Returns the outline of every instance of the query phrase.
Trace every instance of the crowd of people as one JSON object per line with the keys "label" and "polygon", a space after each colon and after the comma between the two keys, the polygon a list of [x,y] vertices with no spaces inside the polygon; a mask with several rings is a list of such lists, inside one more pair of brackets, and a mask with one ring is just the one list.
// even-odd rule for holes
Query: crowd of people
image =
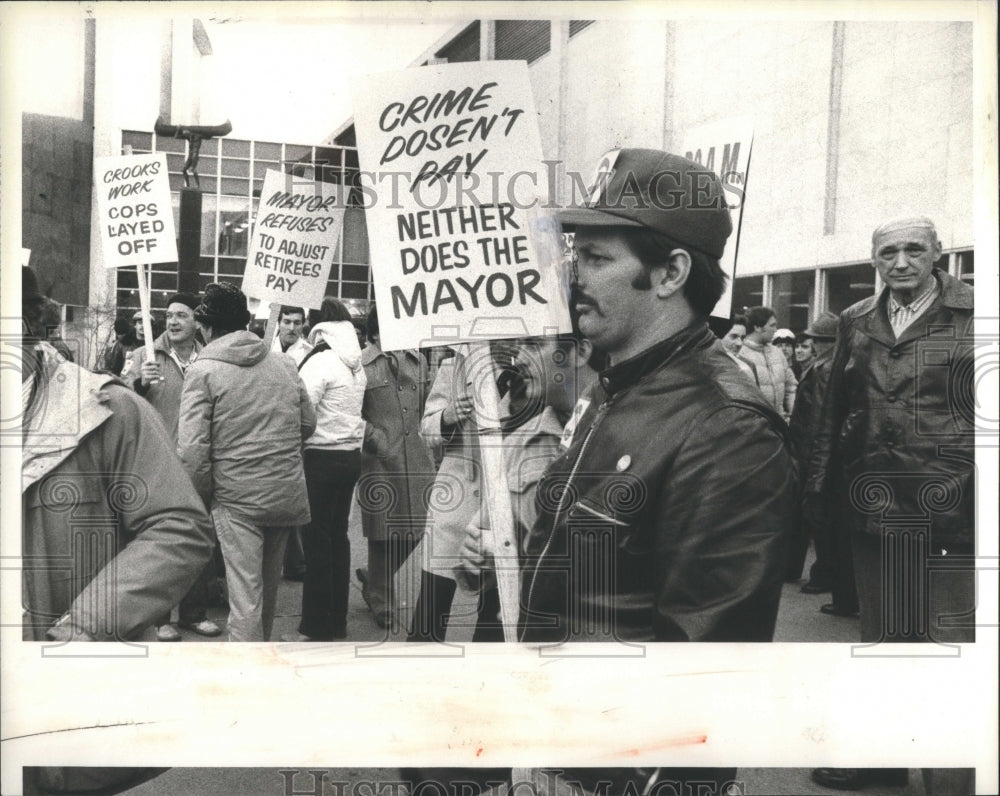
{"label": "crowd of people", "polygon": [[[800,579],[810,540],[817,554],[803,592],[832,592],[824,613],[860,616],[860,642],[974,641],[974,433],[972,405],[971,288],[936,267],[942,248],[932,221],[915,215],[876,226],[870,252],[884,289],[837,315],[822,312],[799,334],[780,328],[771,308],[751,307],[713,334],[707,321],[726,284],[720,260],[733,228],[718,177],[689,160],[657,150],[622,149],[614,170],[586,207],[562,211],[563,230],[573,233],[571,334],[492,342],[489,353],[501,401],[500,436],[519,557],[519,641],[771,641],[783,583]],[[169,299],[165,326],[148,357],[138,329],[108,360],[119,373],[83,371],[44,342],[35,275],[24,269],[24,464],[26,639],[131,639],[151,625],[164,642],[178,638],[169,616],[176,606],[181,626],[211,637],[224,631],[204,614],[212,582],[223,569],[230,609],[224,632],[231,641],[268,641],[281,574],[303,580],[301,622],[291,641],[344,640],[351,569],[348,518],[356,500],[368,546],[368,568],[356,571],[375,622],[383,628],[400,621],[392,577],[410,555],[420,555],[422,578],[409,636],[414,641],[445,641],[456,589],[479,593],[474,641],[504,638],[485,492],[481,446],[498,441],[479,432],[470,351],[458,346],[440,360],[420,350],[382,351],[376,309],[367,317],[363,348],[348,309],[329,296],[318,313],[282,306],[273,346],[248,330],[247,298],[231,283],[210,284],[200,296],[177,294]],[[30,563],[55,557],[74,562],[68,577]],[[78,532],[80,516],[108,519],[107,534]],[[842,770],[820,770],[815,776],[845,787],[860,785]]]}

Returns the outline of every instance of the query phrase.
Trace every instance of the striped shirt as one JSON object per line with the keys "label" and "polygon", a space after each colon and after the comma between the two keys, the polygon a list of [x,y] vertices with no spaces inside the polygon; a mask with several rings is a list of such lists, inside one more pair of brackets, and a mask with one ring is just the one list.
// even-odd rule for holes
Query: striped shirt
{"label": "striped shirt", "polygon": [[929,288],[921,295],[905,306],[895,300],[890,293],[887,305],[888,320],[897,338],[916,320],[926,311],[940,293],[940,288],[936,277]]}

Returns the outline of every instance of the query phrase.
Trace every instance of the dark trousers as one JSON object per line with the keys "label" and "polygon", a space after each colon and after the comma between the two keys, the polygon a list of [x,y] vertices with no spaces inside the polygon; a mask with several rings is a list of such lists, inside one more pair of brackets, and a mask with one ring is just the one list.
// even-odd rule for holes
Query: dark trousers
{"label": "dark trousers", "polygon": [[[881,534],[855,533],[851,539],[860,612],[862,642],[925,642],[958,643],[975,641],[974,619],[976,580],[971,548],[963,550],[949,545],[948,555],[942,556],[941,546],[932,546],[927,532],[892,529]],[[955,564],[953,569],[941,568],[950,554]]]}
{"label": "dark trousers", "polygon": [[830,558],[832,574],[832,603],[836,608],[845,613],[853,613],[859,611],[858,594],[854,571],[853,556],[850,534],[843,528],[831,529],[827,525],[827,531],[830,542]]}
{"label": "dark trousers", "polygon": [[[424,570],[422,574],[420,590],[413,616],[413,626],[407,641],[432,641],[441,643],[445,641],[451,608],[457,584],[454,580]],[[503,641],[503,626],[498,616],[500,608],[498,588],[493,587],[480,590],[476,627],[472,638],[472,642],[492,642]]]}
{"label": "dark trousers", "polygon": [[318,640],[331,640],[345,637],[350,578],[350,543],[348,537],[348,523],[354,487],[360,473],[360,451],[323,450],[307,449],[303,455],[311,518],[311,522],[304,527],[302,536],[306,567],[302,596],[302,614],[298,632]]}
{"label": "dark trousers", "polygon": [[286,547],[283,564],[283,577],[300,576],[305,572],[305,563],[301,528],[295,527],[290,533]]}

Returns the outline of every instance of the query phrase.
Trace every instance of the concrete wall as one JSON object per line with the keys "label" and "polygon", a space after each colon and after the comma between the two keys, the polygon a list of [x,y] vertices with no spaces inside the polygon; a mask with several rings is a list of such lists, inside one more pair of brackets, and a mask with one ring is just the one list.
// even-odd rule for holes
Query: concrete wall
{"label": "concrete wall", "polygon": [[[945,248],[972,247],[972,23],[924,22],[847,22],[843,28],[843,71],[839,89],[838,146],[831,148],[829,138],[834,30],[833,21],[765,22],[640,21],[596,22],[568,42],[565,142],[567,168],[589,176],[599,155],[615,146],[669,146],[693,126],[746,114],[755,117],[755,136],[740,245],[739,274],[744,275],[838,264],[868,259],[871,229],[886,217],[908,211],[927,213],[937,221]],[[555,152],[559,132],[552,97],[558,86],[557,66],[543,58],[532,69],[546,156]],[[825,230],[829,199],[831,230]],[[828,157],[835,167],[828,179]]]}

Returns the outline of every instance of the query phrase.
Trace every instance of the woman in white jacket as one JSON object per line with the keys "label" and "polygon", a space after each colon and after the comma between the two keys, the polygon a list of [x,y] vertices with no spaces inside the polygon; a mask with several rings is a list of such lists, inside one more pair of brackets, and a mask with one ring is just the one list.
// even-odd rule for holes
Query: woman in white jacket
{"label": "woman in white jacket", "polygon": [[303,587],[301,619],[297,636],[285,640],[308,641],[327,641],[345,638],[350,576],[350,544],[348,538],[348,521],[354,487],[359,475],[364,426],[361,411],[366,383],[357,336],[348,311],[336,298],[325,297],[317,322],[308,336],[313,348],[300,365],[299,372],[317,416],[316,431],[305,442],[304,465],[312,521],[304,528],[303,541],[306,569]]}

